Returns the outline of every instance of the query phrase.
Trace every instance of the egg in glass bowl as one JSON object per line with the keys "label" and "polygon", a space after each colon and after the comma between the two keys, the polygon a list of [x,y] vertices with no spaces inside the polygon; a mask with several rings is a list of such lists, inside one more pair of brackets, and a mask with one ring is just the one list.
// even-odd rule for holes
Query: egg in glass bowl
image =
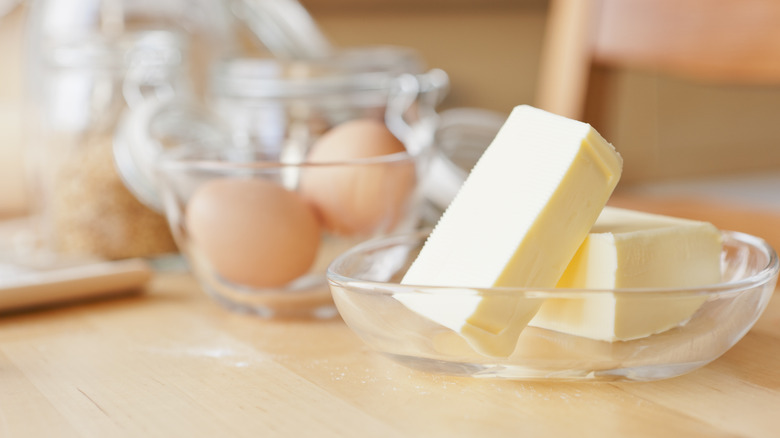
{"label": "egg in glass bowl", "polygon": [[[320,156],[320,151],[332,147],[328,136],[313,147],[307,160],[296,164],[258,158],[258,152],[243,148],[206,149],[194,147],[174,149],[162,155],[158,164],[158,183],[162,204],[177,243],[193,273],[207,293],[230,309],[249,312],[266,317],[328,317],[336,315],[325,277],[326,268],[335,256],[362,241],[395,232],[414,230],[419,226],[423,200],[419,182],[426,169],[426,154],[411,155],[377,120],[347,121],[348,134],[386,136],[342,156],[332,150]],[[343,149],[341,142],[336,141],[336,150]]]}

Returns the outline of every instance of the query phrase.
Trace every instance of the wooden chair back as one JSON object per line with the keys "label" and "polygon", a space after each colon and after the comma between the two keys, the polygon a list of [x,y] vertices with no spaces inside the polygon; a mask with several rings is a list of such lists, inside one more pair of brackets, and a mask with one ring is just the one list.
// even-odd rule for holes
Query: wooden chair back
{"label": "wooden chair back", "polygon": [[588,92],[593,86],[593,67],[642,69],[707,81],[762,84],[780,84],[780,0],[550,0],[550,5],[535,104],[539,107],[571,118],[582,119],[588,114],[587,105],[597,97]]}

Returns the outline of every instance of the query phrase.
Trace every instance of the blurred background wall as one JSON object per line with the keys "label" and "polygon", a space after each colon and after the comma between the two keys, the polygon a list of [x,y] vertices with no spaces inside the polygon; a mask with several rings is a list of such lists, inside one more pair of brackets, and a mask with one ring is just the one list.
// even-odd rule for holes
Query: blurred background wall
{"label": "blurred background wall", "polygon": [[420,51],[429,66],[441,68],[449,73],[453,88],[443,107],[475,106],[507,113],[519,103],[531,103],[533,99],[547,4],[541,0],[301,0],[316,18],[324,33],[338,46],[370,44],[395,44],[413,47]]}
{"label": "blurred background wall", "polygon": [[[417,48],[430,66],[445,69],[451,77],[452,89],[442,108],[469,106],[486,108],[505,113],[518,104],[533,103],[547,8],[546,0],[301,0],[328,37],[338,46],[378,44],[395,44]],[[623,184],[696,176],[780,170],[780,87],[760,86],[742,87],[695,83],[681,79],[627,71],[609,72],[611,109],[606,118],[611,129],[603,133],[622,153],[626,162]],[[22,32],[25,9],[22,4],[0,19],[0,216],[16,215],[25,210],[26,202],[23,189],[22,144]]]}
{"label": "blurred background wall", "polygon": [[27,194],[25,188],[25,174],[23,166],[23,146],[22,125],[23,119],[22,110],[24,95],[22,83],[22,34],[24,11],[22,7],[16,7],[9,2],[0,1],[0,13],[6,13],[0,20],[0,218],[25,212],[27,205]]}

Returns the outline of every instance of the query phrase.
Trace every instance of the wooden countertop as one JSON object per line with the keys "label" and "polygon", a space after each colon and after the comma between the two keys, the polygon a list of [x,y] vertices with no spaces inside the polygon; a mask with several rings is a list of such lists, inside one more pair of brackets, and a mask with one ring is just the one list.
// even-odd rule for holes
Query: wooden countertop
{"label": "wooden countertop", "polygon": [[226,311],[203,294],[189,275],[181,273],[158,273],[144,294],[0,317],[0,437],[152,436],[417,437],[554,437],[577,436],[620,437],[777,437],[780,430],[780,300],[775,296],[757,325],[732,349],[707,367],[677,378],[651,383],[557,383],[481,380],[430,375],[402,367],[369,349],[338,319],[323,321],[269,321]]}

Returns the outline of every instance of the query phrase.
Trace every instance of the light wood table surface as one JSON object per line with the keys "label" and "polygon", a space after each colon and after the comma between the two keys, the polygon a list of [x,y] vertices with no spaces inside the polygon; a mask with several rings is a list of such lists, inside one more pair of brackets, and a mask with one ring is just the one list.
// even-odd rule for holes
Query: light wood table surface
{"label": "light wood table surface", "polygon": [[226,311],[204,295],[189,274],[159,272],[143,294],[0,317],[0,437],[235,437],[521,437],[780,437],[780,299],[774,297],[757,325],[730,351],[706,367],[678,378],[648,383],[560,383],[482,380],[431,375],[407,369],[370,350],[338,319],[323,321],[269,321]]}

